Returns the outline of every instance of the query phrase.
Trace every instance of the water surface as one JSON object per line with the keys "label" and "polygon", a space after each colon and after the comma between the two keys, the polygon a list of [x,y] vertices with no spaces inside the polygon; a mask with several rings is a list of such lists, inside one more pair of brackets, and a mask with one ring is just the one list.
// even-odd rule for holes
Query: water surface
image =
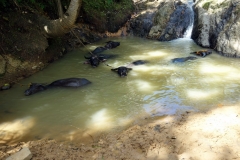
{"label": "water surface", "polygon": [[[163,42],[155,41],[133,37],[125,37],[121,38],[116,38],[106,39],[97,43],[75,50],[56,62],[50,65],[45,69],[26,79],[20,81],[20,84],[29,84],[30,82],[45,83],[49,83],[58,79],[73,77],[86,78],[92,82],[91,85],[76,89],[62,88],[51,89],[29,96],[24,96],[24,92],[28,86],[14,85],[12,89],[6,91],[0,92],[0,144],[8,144],[25,140],[33,140],[43,138],[50,138],[64,141],[81,142],[88,138],[94,139],[95,135],[121,129],[146,116],[159,116],[180,113],[187,110],[195,110],[206,111],[220,105],[239,103],[238,96],[240,93],[240,67],[239,60],[220,56],[214,52],[209,56],[180,64],[172,64],[171,59],[179,57],[185,57],[190,55],[190,52],[203,49],[195,44],[191,39],[180,39],[168,42]],[[117,55],[115,59],[110,59],[104,64],[100,64],[98,68],[93,68],[89,65],[83,64],[85,60],[83,55],[88,55],[87,52],[94,49],[99,46],[104,46],[107,40],[120,41],[120,46],[111,50],[104,51],[104,54]],[[150,62],[140,66],[132,66],[133,70],[130,71],[128,77],[121,78],[114,72],[110,69],[122,66],[127,66],[135,60],[146,60]]]}

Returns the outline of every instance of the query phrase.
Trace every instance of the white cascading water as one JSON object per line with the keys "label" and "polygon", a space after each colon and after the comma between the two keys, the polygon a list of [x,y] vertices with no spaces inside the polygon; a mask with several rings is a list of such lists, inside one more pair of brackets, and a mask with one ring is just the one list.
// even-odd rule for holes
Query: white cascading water
{"label": "white cascading water", "polygon": [[191,9],[191,13],[192,11],[191,16],[191,22],[192,22],[186,31],[184,35],[184,38],[191,38],[191,36],[193,28],[194,17],[194,13],[192,9],[194,1],[193,3],[193,0],[188,0],[188,4]]}

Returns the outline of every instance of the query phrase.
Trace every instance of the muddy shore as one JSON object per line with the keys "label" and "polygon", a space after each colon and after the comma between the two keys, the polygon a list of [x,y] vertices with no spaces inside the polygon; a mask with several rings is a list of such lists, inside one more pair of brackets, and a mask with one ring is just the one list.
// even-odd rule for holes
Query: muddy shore
{"label": "muddy shore", "polygon": [[0,147],[0,159],[4,159],[20,150],[25,146],[29,148],[33,155],[32,159],[69,159],[73,160],[84,159],[99,159],[110,160],[115,159],[138,160],[150,159],[151,160],[164,160],[168,159],[173,160],[204,160],[208,159],[217,160],[240,159],[240,110],[239,105],[229,106],[219,105],[214,109],[207,112],[186,112],[175,115],[160,117],[149,118],[118,133],[113,133],[102,135],[100,138],[88,143],[72,144],[43,139],[37,141],[23,142],[12,145]]}

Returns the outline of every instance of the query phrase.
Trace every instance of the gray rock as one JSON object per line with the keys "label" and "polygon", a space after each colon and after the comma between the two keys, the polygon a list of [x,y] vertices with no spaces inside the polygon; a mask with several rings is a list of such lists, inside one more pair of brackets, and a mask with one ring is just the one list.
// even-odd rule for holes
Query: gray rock
{"label": "gray rock", "polygon": [[239,24],[240,18],[240,0],[227,0],[219,2],[219,1],[196,0],[194,7],[195,15],[195,21],[193,29],[192,39],[199,45],[205,47],[209,47],[216,50],[220,54],[225,56],[236,57],[240,57],[240,22]]}
{"label": "gray rock", "polygon": [[28,147],[23,147],[22,150],[21,150],[18,152],[12,155],[5,160],[30,160],[32,158],[32,154],[29,149]]}
{"label": "gray rock", "polygon": [[175,39],[184,37],[184,35],[189,26],[193,23],[193,13],[187,1],[185,0],[180,1],[176,0],[159,0],[157,1],[141,1],[135,2],[136,8],[136,16],[131,19],[129,23],[129,31],[132,35],[142,37],[146,37],[150,39],[156,39],[162,41],[169,41]]}

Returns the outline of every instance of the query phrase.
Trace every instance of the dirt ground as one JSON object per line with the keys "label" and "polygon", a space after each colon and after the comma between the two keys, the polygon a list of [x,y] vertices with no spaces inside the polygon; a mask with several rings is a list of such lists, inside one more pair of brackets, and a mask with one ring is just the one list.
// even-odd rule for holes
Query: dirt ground
{"label": "dirt ground", "polygon": [[111,133],[103,136],[94,142],[83,144],[78,144],[72,145],[65,143],[52,140],[43,140],[27,142],[23,142],[9,146],[0,146],[0,159],[4,159],[9,156],[18,151],[24,146],[28,146],[33,155],[32,160],[48,160],[52,159],[77,160],[85,159],[102,160],[147,160],[226,160],[240,160],[240,105],[228,106],[219,105],[217,108],[207,112],[185,112],[181,114],[161,117],[148,118],[141,123],[130,127],[122,132],[116,133]]}

